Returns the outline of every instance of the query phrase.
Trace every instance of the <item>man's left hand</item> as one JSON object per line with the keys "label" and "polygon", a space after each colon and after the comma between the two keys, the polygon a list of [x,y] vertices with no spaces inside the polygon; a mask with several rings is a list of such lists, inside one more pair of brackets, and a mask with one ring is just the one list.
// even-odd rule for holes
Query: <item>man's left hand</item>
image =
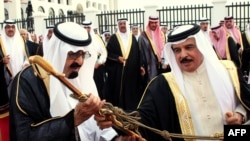
{"label": "man's left hand", "polygon": [[106,117],[99,114],[95,114],[94,118],[97,122],[97,124],[101,130],[107,128],[108,128],[112,126],[112,121],[107,119],[106,118]]}
{"label": "man's left hand", "polygon": [[227,112],[225,116],[226,116],[226,120],[227,124],[232,125],[241,125],[243,122],[243,117],[240,113],[234,112]]}

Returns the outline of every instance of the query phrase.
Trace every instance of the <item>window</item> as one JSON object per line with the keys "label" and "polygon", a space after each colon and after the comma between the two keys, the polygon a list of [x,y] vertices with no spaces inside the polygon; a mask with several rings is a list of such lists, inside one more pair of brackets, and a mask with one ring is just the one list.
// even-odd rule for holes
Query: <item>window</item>
{"label": "window", "polygon": [[58,4],[63,4],[64,2],[64,0],[57,0]]}
{"label": "window", "polygon": [[90,6],[90,1],[87,1],[86,4],[86,8],[89,8]]}
{"label": "window", "polygon": [[24,13],[22,7],[21,10],[21,18],[24,19]]}
{"label": "window", "polygon": [[92,3],[92,7],[96,8],[96,3]]}
{"label": "window", "polygon": [[41,13],[45,13],[45,11],[43,7],[41,5],[38,9],[38,11],[43,12]]}
{"label": "window", "polygon": [[49,10],[49,17],[55,17],[55,13],[53,9],[51,7]]}
{"label": "window", "polygon": [[64,15],[64,13],[62,9],[58,9],[60,10],[58,12],[60,17]]}
{"label": "window", "polygon": [[62,9],[59,9],[58,13],[59,15],[59,21],[61,22],[65,22],[65,17],[64,13]]}
{"label": "window", "polygon": [[72,5],[72,0],[68,0],[66,1],[67,5]]}
{"label": "window", "polygon": [[53,9],[51,7],[49,10],[49,17],[50,21],[49,19],[49,24],[45,24],[48,25],[55,25],[55,13]]}
{"label": "window", "polygon": [[9,19],[9,13],[7,9],[5,8],[4,10],[5,14],[4,12],[5,16],[5,20],[8,19]]}
{"label": "window", "polygon": [[104,12],[105,11],[107,11],[107,6],[105,4],[103,7]]}
{"label": "window", "polygon": [[98,4],[98,10],[102,10],[102,5],[100,4]]}
{"label": "window", "polygon": [[77,13],[83,13],[83,8],[81,4],[78,4],[76,10]]}

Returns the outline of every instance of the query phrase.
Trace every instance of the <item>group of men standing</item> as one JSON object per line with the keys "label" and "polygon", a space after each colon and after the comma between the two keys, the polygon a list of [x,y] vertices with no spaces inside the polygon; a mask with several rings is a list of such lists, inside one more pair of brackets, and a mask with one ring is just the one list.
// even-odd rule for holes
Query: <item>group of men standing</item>
{"label": "group of men standing", "polygon": [[[130,30],[129,22],[127,18],[122,18],[118,19],[117,24],[117,32],[112,35],[107,45],[107,50],[108,54],[107,61],[105,65],[107,70],[107,79],[104,90],[104,98],[116,106],[118,106],[126,110],[135,110],[147,85],[154,77],[163,72],[168,68],[163,64],[163,60],[164,56],[163,53],[165,42],[165,36],[161,30],[159,18],[155,16],[150,16],[148,20],[147,26],[145,31],[141,31],[138,37],[134,35]],[[131,27],[135,29],[135,26]]]}
{"label": "group of men standing", "polygon": [[240,30],[235,24],[234,19],[232,16],[226,16],[223,20],[222,19],[223,23],[219,23],[216,25],[210,26],[208,20],[209,19],[203,18],[200,22],[201,30],[213,47],[219,59],[224,60],[232,60],[235,64],[241,71],[243,73],[249,72],[250,65],[249,64],[249,51],[248,51],[250,46],[249,37],[248,35],[250,30],[249,27],[249,23],[247,27],[246,25],[246,30],[242,32]]}

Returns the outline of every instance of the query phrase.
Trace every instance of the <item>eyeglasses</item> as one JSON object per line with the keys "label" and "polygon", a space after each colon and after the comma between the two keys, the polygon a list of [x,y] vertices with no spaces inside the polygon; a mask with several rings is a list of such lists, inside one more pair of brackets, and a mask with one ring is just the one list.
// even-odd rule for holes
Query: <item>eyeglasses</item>
{"label": "eyeglasses", "polygon": [[68,55],[69,58],[75,60],[81,56],[82,56],[83,59],[86,59],[92,56],[91,55],[87,50],[86,52],[82,51],[78,51],[78,52],[73,53],[75,52],[69,52]]}

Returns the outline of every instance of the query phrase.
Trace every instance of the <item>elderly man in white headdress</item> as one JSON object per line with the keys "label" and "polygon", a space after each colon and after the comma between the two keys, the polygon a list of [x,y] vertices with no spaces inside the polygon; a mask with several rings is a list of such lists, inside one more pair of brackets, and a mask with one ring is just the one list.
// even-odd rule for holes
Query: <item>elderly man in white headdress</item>
{"label": "elderly man in white headdress", "polygon": [[111,36],[107,45],[108,57],[105,65],[107,70],[108,75],[105,87],[105,99],[113,104],[113,105],[118,106],[126,110],[135,110],[140,98],[142,94],[139,90],[140,84],[139,80],[140,78],[140,66],[139,48],[138,43],[135,37],[130,31],[128,19],[126,18],[118,18],[117,23],[118,29],[116,33]]}
{"label": "elderly man in white headdress", "polygon": [[107,55],[107,51],[103,41],[98,34],[95,34],[92,28],[92,22],[90,21],[84,21],[83,23],[82,21],[82,26],[88,31],[92,39],[92,41],[90,45],[89,46],[89,51],[91,55],[91,57],[86,61],[84,65],[85,66],[84,68],[87,73],[85,73],[85,77],[87,78],[88,77],[89,79],[90,80],[85,83],[89,85],[90,86],[94,86],[92,87],[97,88],[97,91],[100,97],[103,98],[103,92],[102,94],[104,84],[104,80],[105,74],[104,65],[106,61]]}
{"label": "elderly man in white headdress", "polygon": [[200,24],[201,31],[204,35],[206,38],[211,44],[212,46],[212,41],[211,40],[209,32],[210,34],[210,30],[209,19],[205,17],[202,17],[199,21],[199,26]]}
{"label": "elderly man in white headdress", "polygon": [[[46,141],[50,140],[61,141],[110,141],[118,134],[111,128],[100,130],[95,121],[93,115],[98,113],[105,101],[101,101],[96,93],[93,93],[84,82],[89,80],[82,76],[86,73],[82,66],[90,55],[88,51],[91,44],[91,37],[86,30],[76,23],[68,22],[58,24],[54,27],[54,32],[49,43],[51,50],[46,56],[44,60],[36,56],[36,57],[31,58],[32,66],[27,68],[18,75],[13,83],[13,89],[11,97],[11,123],[11,135],[12,141],[26,141],[30,140],[35,141]],[[79,101],[71,97],[72,91],[72,87],[67,84],[63,84],[65,81],[72,84],[76,89],[88,98],[84,101]]]}
{"label": "elderly man in white headdress", "polygon": [[[27,65],[28,65],[27,56],[28,58],[28,51],[25,46],[25,43],[20,34],[16,25],[16,22],[13,20],[5,20],[3,25],[3,29],[1,33],[0,40],[0,91],[1,95],[0,96],[0,129],[2,129],[1,134],[3,136],[3,140],[9,140],[8,132],[8,126],[9,126],[7,121],[8,117],[9,100],[8,95],[11,88],[11,82],[15,75]],[[3,123],[2,120],[6,120]],[[4,130],[7,129],[6,131]]]}

